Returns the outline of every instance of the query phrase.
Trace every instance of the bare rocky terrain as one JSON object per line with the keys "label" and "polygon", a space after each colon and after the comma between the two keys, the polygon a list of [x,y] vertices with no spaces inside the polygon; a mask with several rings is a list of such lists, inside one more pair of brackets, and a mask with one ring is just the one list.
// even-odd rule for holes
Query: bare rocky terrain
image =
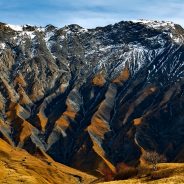
{"label": "bare rocky terrain", "polygon": [[0,28],[0,138],[12,146],[24,149],[32,155],[41,157],[45,154],[49,155],[52,159],[58,162],[96,176],[100,175],[104,170],[115,171],[118,164],[124,163],[132,167],[139,165],[142,150],[154,151],[165,156],[168,162],[184,162],[184,53],[184,31],[182,27],[171,22],[141,21],[123,21],[113,25],[91,29],[85,29],[77,25],[71,25],[60,28],[49,25],[45,27],[39,27],[27,25],[17,26],[1,23]]}

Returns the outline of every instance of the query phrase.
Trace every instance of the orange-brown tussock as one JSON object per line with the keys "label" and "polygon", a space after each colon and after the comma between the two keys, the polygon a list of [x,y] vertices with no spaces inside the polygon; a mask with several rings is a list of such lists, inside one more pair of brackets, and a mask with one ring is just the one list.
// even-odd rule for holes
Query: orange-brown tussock
{"label": "orange-brown tussock", "polygon": [[103,74],[100,73],[95,76],[94,77],[92,80],[92,84],[96,86],[103,86],[104,85],[106,81]]}
{"label": "orange-brown tussock", "polygon": [[0,111],[2,111],[4,107],[4,104],[1,100],[0,102]]}
{"label": "orange-brown tussock", "polygon": [[69,122],[63,117],[59,118],[56,122],[56,126],[57,125],[63,129],[65,129],[69,127]]}
{"label": "orange-brown tussock", "polygon": [[15,108],[17,104],[12,102],[11,102],[9,106],[9,111],[6,112],[7,120],[11,122],[11,121],[15,119],[17,115],[16,116],[16,112]]}
{"label": "orange-brown tussock", "polygon": [[75,119],[76,113],[71,111],[66,111],[62,114],[72,119]]}
{"label": "orange-brown tussock", "polygon": [[92,122],[90,126],[89,125],[88,130],[97,136],[103,139],[104,138],[104,134],[109,131],[109,127],[106,122],[105,122],[99,118],[98,117],[94,117],[92,120]]}
{"label": "orange-brown tussock", "polygon": [[20,95],[19,103],[23,105],[26,104],[31,104],[32,103],[30,99],[27,95],[23,88],[20,86],[19,85],[18,91],[19,97]]}
{"label": "orange-brown tussock", "polygon": [[40,124],[42,131],[45,131],[45,128],[47,124],[48,119],[45,115],[45,114],[41,112],[40,111],[37,115],[40,121]]}
{"label": "orange-brown tussock", "polygon": [[128,80],[129,76],[130,76],[130,72],[129,72],[128,68],[127,68],[123,69],[123,70],[118,77],[113,80],[112,82],[115,83],[120,83],[125,81]]}
{"label": "orange-brown tussock", "polygon": [[151,87],[150,90],[151,92],[155,92],[156,91],[156,87]]}
{"label": "orange-brown tussock", "polygon": [[137,118],[133,120],[133,124],[136,126],[140,125],[142,122],[142,118]]}
{"label": "orange-brown tussock", "polygon": [[24,121],[21,126],[21,128],[22,128],[19,136],[19,140],[20,142],[24,142],[24,140],[32,134],[32,131],[33,127],[29,122],[25,121]]}
{"label": "orange-brown tussock", "polygon": [[19,85],[23,87],[26,87],[27,83],[26,85],[26,81],[25,81],[23,76],[21,76],[23,75],[19,73],[16,77],[14,81],[14,83]]}
{"label": "orange-brown tussock", "polygon": [[65,116],[72,119],[75,119],[76,115],[75,109],[74,108],[71,104],[69,100],[67,100],[66,103],[67,106],[66,111],[62,114]]}
{"label": "orange-brown tussock", "polygon": [[24,109],[18,102],[15,107],[15,109],[16,115],[20,118],[24,120],[24,119],[28,118],[30,114],[29,113],[29,112]]}

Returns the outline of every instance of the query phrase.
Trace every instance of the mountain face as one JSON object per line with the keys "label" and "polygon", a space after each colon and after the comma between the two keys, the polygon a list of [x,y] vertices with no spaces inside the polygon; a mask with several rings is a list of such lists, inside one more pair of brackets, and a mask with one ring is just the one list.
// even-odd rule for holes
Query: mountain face
{"label": "mountain face", "polygon": [[120,163],[125,163],[129,165],[138,165],[142,149],[157,152],[166,156],[168,162],[184,162],[184,156],[184,36],[184,31],[181,26],[168,22],[146,21],[125,21],[112,25],[90,29],[85,29],[77,25],[70,25],[60,29],[50,25],[43,27],[36,27],[28,25],[22,26],[16,26],[0,23],[0,137],[13,146],[23,148],[33,155],[41,155],[48,154],[56,161],[81,170],[96,174],[98,170],[108,167],[112,170]]}

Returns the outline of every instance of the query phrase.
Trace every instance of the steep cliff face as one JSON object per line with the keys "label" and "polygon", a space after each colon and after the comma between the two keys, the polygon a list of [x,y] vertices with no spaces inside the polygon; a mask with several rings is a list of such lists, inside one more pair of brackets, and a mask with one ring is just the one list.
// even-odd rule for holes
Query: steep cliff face
{"label": "steep cliff face", "polygon": [[183,28],[170,22],[144,21],[129,21],[92,29],[84,29],[77,25],[70,25],[60,29],[50,25],[45,27],[23,26],[16,26],[0,23],[0,132],[0,136],[10,144],[25,149],[33,155],[42,152],[49,154],[54,160],[62,163],[91,173],[95,173],[106,166],[113,172],[117,164],[123,162],[130,165],[139,164],[139,158],[141,154],[140,147],[146,150],[155,150],[160,153],[166,155],[168,161],[183,161],[184,141],[184,34]]}

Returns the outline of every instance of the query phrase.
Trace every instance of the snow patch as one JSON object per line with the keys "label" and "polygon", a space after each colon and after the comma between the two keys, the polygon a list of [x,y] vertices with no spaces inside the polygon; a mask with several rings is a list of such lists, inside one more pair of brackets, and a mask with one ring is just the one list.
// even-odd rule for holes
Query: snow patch
{"label": "snow patch", "polygon": [[175,24],[173,22],[169,21],[160,21],[146,20],[141,19],[139,20],[133,20],[130,22],[136,23],[140,23],[145,25],[149,27],[151,27],[157,29],[163,27],[173,27],[171,28],[175,29]]}
{"label": "snow patch", "polygon": [[48,42],[53,35],[54,37],[54,32],[47,32],[45,36],[45,42],[48,43]]}
{"label": "snow patch", "polygon": [[44,27],[38,27],[35,29],[39,32],[45,32],[46,28]]}
{"label": "snow patch", "polygon": [[5,49],[6,45],[5,43],[0,43],[0,49],[3,49],[1,50]]}
{"label": "snow patch", "polygon": [[50,40],[53,35],[54,37],[54,33],[52,30],[51,32],[48,32],[45,34],[45,38],[44,38],[47,48],[54,59],[56,59],[56,55],[55,57],[51,51],[52,43],[53,45],[54,41]]}
{"label": "snow patch", "polygon": [[24,31],[18,36],[27,36],[32,39],[36,36],[35,35],[33,31]]}
{"label": "snow patch", "polygon": [[4,49],[5,49],[6,45],[5,43],[0,43],[0,55]]}
{"label": "snow patch", "polygon": [[65,36],[63,34],[60,38],[62,39],[60,40],[64,40],[65,38]]}
{"label": "snow patch", "polygon": [[23,26],[18,25],[14,25],[9,24],[5,25],[13,30],[18,31],[23,31]]}
{"label": "snow patch", "polygon": [[79,33],[83,33],[88,32],[88,29],[84,28],[81,29],[77,32]]}
{"label": "snow patch", "polygon": [[184,41],[184,39],[182,35],[178,35],[180,36],[176,35],[172,34],[174,33],[169,33],[170,38],[176,43],[183,43]]}

